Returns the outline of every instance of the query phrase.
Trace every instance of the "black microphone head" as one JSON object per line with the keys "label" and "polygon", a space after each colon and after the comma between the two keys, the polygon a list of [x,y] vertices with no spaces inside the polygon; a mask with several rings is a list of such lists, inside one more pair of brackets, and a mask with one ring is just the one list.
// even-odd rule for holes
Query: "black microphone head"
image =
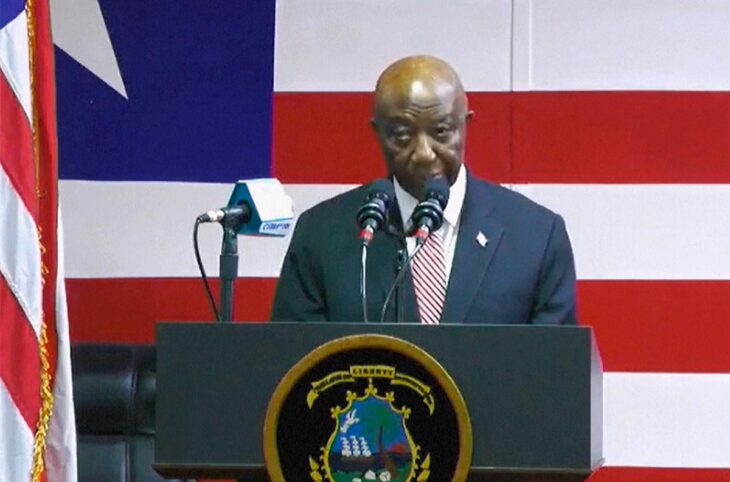
{"label": "black microphone head", "polygon": [[366,199],[369,199],[374,197],[378,197],[384,200],[388,204],[395,196],[394,188],[393,183],[389,180],[384,178],[380,178],[372,182],[368,187],[368,193]]}
{"label": "black microphone head", "polygon": [[425,241],[425,237],[430,233],[439,229],[443,222],[443,212],[449,200],[449,182],[443,177],[435,177],[427,180],[424,186],[424,195],[422,200],[417,204],[412,215],[412,219],[416,230],[421,232],[420,236],[421,242]]}
{"label": "black microphone head", "polygon": [[384,224],[390,203],[395,196],[394,189],[392,182],[386,179],[377,179],[368,186],[367,193],[363,204],[358,211],[356,218],[358,226],[361,228],[369,227],[376,231]]}
{"label": "black microphone head", "polygon": [[442,176],[439,176],[428,179],[424,185],[424,195],[422,201],[430,200],[431,199],[437,201],[440,205],[442,209],[445,209],[449,199],[450,186],[446,178]]}

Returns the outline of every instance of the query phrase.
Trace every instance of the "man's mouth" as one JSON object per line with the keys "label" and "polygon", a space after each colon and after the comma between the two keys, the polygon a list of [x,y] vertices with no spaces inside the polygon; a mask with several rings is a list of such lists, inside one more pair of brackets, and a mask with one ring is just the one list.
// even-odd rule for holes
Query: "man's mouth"
{"label": "man's mouth", "polygon": [[424,182],[429,179],[439,177],[444,177],[445,173],[441,171],[427,171],[419,170],[412,173],[414,178]]}

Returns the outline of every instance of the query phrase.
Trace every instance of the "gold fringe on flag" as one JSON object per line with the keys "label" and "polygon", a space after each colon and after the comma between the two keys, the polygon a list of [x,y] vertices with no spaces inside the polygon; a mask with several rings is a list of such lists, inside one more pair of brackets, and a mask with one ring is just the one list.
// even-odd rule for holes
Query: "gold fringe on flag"
{"label": "gold fringe on flag", "polygon": [[54,402],[54,398],[51,388],[51,378],[47,347],[48,342],[47,333],[47,326],[44,320],[41,325],[40,348],[41,372],[41,406],[36,431],[34,438],[32,480],[34,482],[41,482],[42,476],[45,469],[45,452],[48,429],[50,422]]}
{"label": "gold fringe on flag", "polygon": [[[52,381],[48,352],[48,339],[46,319],[43,312],[41,322],[41,329],[39,342],[40,370],[40,389],[41,405],[34,438],[32,476],[32,482],[41,482],[45,467],[45,451],[49,426],[54,403],[54,397],[51,389]],[[43,196],[41,189],[41,177],[39,133],[39,126],[38,121],[39,113],[37,97],[35,73],[36,59],[36,40],[34,6],[34,0],[28,0],[25,8],[28,28],[31,92],[32,92],[33,114],[32,126],[36,181],[36,192],[39,199]],[[42,227],[38,226],[39,242],[41,249],[41,259],[42,285],[44,285],[49,271],[44,260],[47,251],[41,240]]]}

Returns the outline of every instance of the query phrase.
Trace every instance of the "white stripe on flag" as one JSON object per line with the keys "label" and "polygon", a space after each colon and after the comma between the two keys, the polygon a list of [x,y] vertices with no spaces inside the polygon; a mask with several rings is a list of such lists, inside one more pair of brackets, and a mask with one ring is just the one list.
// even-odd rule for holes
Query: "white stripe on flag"
{"label": "white stripe on flag", "polygon": [[730,374],[672,374],[650,373],[604,373],[604,457],[608,466],[680,467],[685,468],[730,468]]}
{"label": "white stripe on flag", "polygon": [[0,69],[5,76],[17,98],[18,98],[29,121],[32,119],[32,106],[31,101],[28,40],[28,30],[25,12],[22,12],[13,20],[0,30]]}
{"label": "white stripe on flag", "polygon": [[555,211],[564,217],[574,247],[578,279],[688,279],[721,280],[730,279],[730,257],[728,253],[730,242],[730,217],[727,210],[730,205],[730,184],[623,184],[619,185],[577,184],[533,184],[513,186],[515,190]]}
{"label": "white stripe on flag", "polygon": [[[473,0],[450,0],[446,9],[442,0],[403,0],[396,2],[361,2],[334,0],[278,0],[276,13],[275,88],[276,92],[327,91],[372,91],[378,73],[396,58],[419,53],[429,53],[443,58],[453,65],[469,91],[552,90],[730,90],[730,3],[716,0],[588,0],[498,0],[478,2]],[[432,32],[458,29],[458,35],[446,39]]]}
{"label": "white stripe on flag", "polygon": [[730,38],[730,3],[716,0],[620,0],[584,1],[580,0],[515,0],[513,70],[514,90],[730,90]]}
{"label": "white stripe on flag", "polygon": [[[724,207],[730,205],[730,185],[566,185],[518,185],[514,187],[565,216],[573,244],[579,279],[598,279],[717,280],[730,279],[730,259],[727,255],[727,247],[730,243],[730,220]],[[75,217],[67,219],[68,278],[162,277],[196,277],[198,273],[190,241],[193,221],[198,214],[226,204],[232,185],[224,184],[142,182],[104,182],[62,181],[60,187],[63,203]],[[240,275],[244,277],[277,277],[289,239],[240,237]],[[300,213],[318,202],[353,187],[345,185],[286,185],[285,189],[294,199],[295,212]],[[201,254],[212,276],[217,273],[221,230],[211,227],[200,229]],[[107,216],[108,222],[88,222]]]}
{"label": "white stripe on flag", "polygon": [[12,400],[1,377],[0,380],[0,441],[13,441],[13,443],[0,443],[0,482],[16,482],[29,481],[32,467],[33,455],[33,434]]}
{"label": "white stripe on flag", "polygon": [[[469,0],[450,0],[446,9],[443,0],[400,0],[396,2],[363,2],[332,0],[278,0],[276,10],[274,91],[372,91],[379,72],[396,59],[418,53],[428,53],[447,59],[458,72],[468,89],[474,91],[497,91],[510,89],[510,44],[511,2],[507,0],[480,2]],[[451,37],[433,34],[446,28],[458,30],[458,35]]]}
{"label": "white stripe on flag", "polygon": [[15,190],[4,169],[0,165],[0,233],[6,233],[0,239],[0,272],[5,278],[27,317],[30,321],[37,338],[39,338],[42,312],[42,300],[40,246],[35,222]]}
{"label": "white stripe on flag", "polygon": [[46,458],[46,473],[48,482],[69,482],[77,480],[77,453],[75,416],[74,409],[69,330],[64,274],[64,235],[59,202],[58,219],[57,274],[56,311],[57,343],[58,347],[56,372],[54,378],[54,405],[47,439]]}

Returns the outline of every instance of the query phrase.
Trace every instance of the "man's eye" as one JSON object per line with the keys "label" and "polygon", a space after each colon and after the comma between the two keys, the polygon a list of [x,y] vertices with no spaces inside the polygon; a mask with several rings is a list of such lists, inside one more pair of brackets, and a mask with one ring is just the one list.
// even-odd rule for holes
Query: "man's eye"
{"label": "man's eye", "polygon": [[396,140],[400,142],[405,142],[409,141],[411,137],[410,133],[406,130],[396,130],[392,132],[392,137]]}
{"label": "man's eye", "polygon": [[435,135],[440,138],[445,138],[451,135],[453,131],[453,128],[449,126],[440,126],[435,129]]}

